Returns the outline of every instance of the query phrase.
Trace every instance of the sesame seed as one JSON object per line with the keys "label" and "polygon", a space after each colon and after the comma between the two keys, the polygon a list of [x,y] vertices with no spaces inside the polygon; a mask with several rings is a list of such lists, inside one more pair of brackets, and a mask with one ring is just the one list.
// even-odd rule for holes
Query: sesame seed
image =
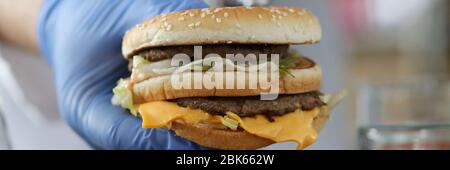
{"label": "sesame seed", "polygon": [[227,44],[231,44],[233,42],[231,41],[227,41]]}
{"label": "sesame seed", "polygon": [[238,23],[234,25],[236,25],[237,28],[238,26],[240,29],[241,25]]}
{"label": "sesame seed", "polygon": [[178,20],[180,21],[184,21],[184,17],[179,17]]}
{"label": "sesame seed", "polygon": [[189,16],[194,17],[196,15],[193,13],[189,13]]}
{"label": "sesame seed", "polygon": [[253,35],[252,34],[251,39],[255,39],[255,35]]}
{"label": "sesame seed", "polygon": [[261,19],[263,18],[261,14],[258,14],[258,18]]}
{"label": "sesame seed", "polygon": [[196,28],[197,27],[202,23],[199,21],[195,23]]}
{"label": "sesame seed", "polygon": [[280,15],[279,14],[278,19],[282,19],[282,16]]}
{"label": "sesame seed", "polygon": [[288,15],[288,13],[283,13],[282,15],[285,17],[289,16]]}
{"label": "sesame seed", "polygon": [[216,18],[216,22],[220,23],[222,21],[221,18]]}
{"label": "sesame seed", "polygon": [[221,10],[223,10],[221,8],[217,8],[213,11],[216,13],[220,11]]}
{"label": "sesame seed", "polygon": [[289,12],[293,13],[296,12],[292,9],[288,9]]}
{"label": "sesame seed", "polygon": [[204,8],[200,10],[203,12],[208,11],[210,9],[208,8]]}
{"label": "sesame seed", "polygon": [[280,14],[282,12],[276,9],[272,9],[271,12],[273,13]]}
{"label": "sesame seed", "polygon": [[201,18],[203,18],[207,15],[205,13],[201,13]]}
{"label": "sesame seed", "polygon": [[211,18],[214,19],[215,17],[215,15],[212,15]]}
{"label": "sesame seed", "polygon": [[164,22],[164,26],[168,26],[169,25],[168,22]]}
{"label": "sesame seed", "polygon": [[195,28],[194,27],[194,23],[191,23],[187,26],[191,29]]}
{"label": "sesame seed", "polygon": [[224,17],[228,17],[229,15],[226,11],[224,14]]}
{"label": "sesame seed", "polygon": [[248,6],[244,7],[247,9],[254,9],[252,7]]}
{"label": "sesame seed", "polygon": [[218,43],[220,41],[214,40],[213,43]]}
{"label": "sesame seed", "polygon": [[279,22],[276,23],[278,24],[276,25],[281,26],[281,23]]}
{"label": "sesame seed", "polygon": [[172,25],[168,25],[166,28],[167,31],[170,31],[172,27]]}
{"label": "sesame seed", "polygon": [[301,16],[302,16],[306,14],[306,10],[302,9],[304,10],[302,10],[299,12],[297,13]]}
{"label": "sesame seed", "polygon": [[166,19],[165,17],[160,20],[162,21],[167,21],[167,17]]}

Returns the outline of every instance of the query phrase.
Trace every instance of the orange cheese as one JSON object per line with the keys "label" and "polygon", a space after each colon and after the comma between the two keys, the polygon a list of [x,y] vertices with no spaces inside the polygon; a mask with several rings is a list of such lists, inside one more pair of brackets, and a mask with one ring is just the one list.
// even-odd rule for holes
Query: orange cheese
{"label": "orange cheese", "polygon": [[202,120],[210,119],[211,116],[207,113],[201,110],[197,109],[190,109],[178,106],[177,104],[165,101],[158,101],[154,102],[151,102],[143,104],[139,106],[139,112],[143,120],[143,128],[159,128],[164,127],[169,124],[173,121],[177,119],[181,119],[185,122],[189,124],[194,124]]}
{"label": "orange cheese", "polygon": [[282,116],[277,117],[273,117],[275,121],[273,122],[268,121],[266,117],[259,115],[255,116],[254,118],[250,117],[241,118],[233,113],[226,113],[231,117],[239,122],[241,127],[251,134],[265,138],[270,139],[276,142],[280,142],[293,141],[297,143],[297,149],[302,149],[314,143],[318,136],[315,130],[312,125],[314,117],[319,113],[319,108],[311,111],[305,112],[298,110],[294,112],[286,114]]}
{"label": "orange cheese", "polygon": [[[250,117],[241,118],[237,115],[231,112],[227,113],[228,116],[238,121],[240,127],[241,127],[248,132],[257,136],[270,139],[276,142],[281,142],[292,141],[297,143],[297,149],[302,149],[314,143],[317,137],[317,133],[312,126],[313,118],[319,113],[320,109],[316,109],[306,112],[300,110],[277,117],[273,117],[275,121],[271,122],[261,115]],[[223,118],[219,116],[212,116],[202,110],[196,109],[192,109],[181,107],[174,103],[165,101],[158,101],[154,102],[151,102],[140,105],[139,110],[143,120],[143,128],[159,128],[168,126],[173,120],[182,120],[186,123],[190,124],[194,124],[202,120],[214,121],[215,122],[220,122]]]}

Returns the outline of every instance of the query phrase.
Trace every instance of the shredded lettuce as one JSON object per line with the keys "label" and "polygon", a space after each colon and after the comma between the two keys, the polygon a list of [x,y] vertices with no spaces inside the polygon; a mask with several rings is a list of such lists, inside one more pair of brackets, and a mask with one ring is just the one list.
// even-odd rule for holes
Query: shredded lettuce
{"label": "shredded lettuce", "polygon": [[321,113],[319,114],[329,116],[330,121],[332,116],[331,117],[330,111],[346,97],[348,93],[346,89],[342,90],[336,95],[332,95],[326,94],[319,96],[321,100],[325,103],[326,103],[326,106],[323,106],[321,109]]}
{"label": "shredded lettuce", "polygon": [[233,130],[237,130],[239,123],[239,122],[227,116],[224,116],[224,118],[222,124],[228,127]]}
{"label": "shredded lettuce", "polygon": [[150,62],[144,58],[138,55],[137,55],[133,57],[133,68],[136,68],[140,66],[140,65],[149,64]]}
{"label": "shredded lettuce", "polygon": [[330,101],[333,97],[332,95],[328,94],[324,94],[319,96],[320,100],[326,104],[325,106],[322,106],[320,113],[320,115],[327,115],[329,120],[331,120],[331,114],[329,114],[329,112],[330,110],[328,105]]}
{"label": "shredded lettuce", "polygon": [[119,105],[124,108],[128,109],[134,116],[138,116],[138,106],[133,104],[133,99],[131,91],[128,88],[128,86],[129,80],[124,79],[120,79],[118,82],[118,84],[113,90],[114,95],[111,101],[113,105]]}
{"label": "shredded lettuce", "polygon": [[279,69],[282,73],[283,74],[287,74],[293,77],[295,77],[290,71],[290,69],[294,68],[296,65],[302,58],[303,57],[302,54],[295,50],[293,50],[291,49],[288,53],[287,55],[280,59],[279,65]]}
{"label": "shredded lettuce", "polygon": [[319,98],[320,98],[322,102],[327,103],[328,103],[333,96],[328,94],[323,94],[325,95],[320,95]]}
{"label": "shredded lettuce", "polygon": [[331,96],[331,97],[327,103],[329,111],[330,110],[332,109],[343,100],[348,93],[348,91],[344,89],[345,90],[341,90],[337,95]]}
{"label": "shredded lettuce", "polygon": [[209,65],[202,65],[202,63],[198,64],[200,65],[195,65],[195,64],[191,66],[191,71],[200,71],[205,72],[211,69],[213,66]]}

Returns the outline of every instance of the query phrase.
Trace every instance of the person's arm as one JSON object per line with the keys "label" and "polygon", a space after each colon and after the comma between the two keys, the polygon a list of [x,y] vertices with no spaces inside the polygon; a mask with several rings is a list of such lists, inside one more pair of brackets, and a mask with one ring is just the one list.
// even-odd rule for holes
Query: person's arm
{"label": "person's arm", "polygon": [[159,15],[171,12],[195,8],[202,8],[209,7],[201,0],[94,0],[46,0],[42,5],[37,26],[38,42],[44,57],[53,70],[60,111],[62,116],[74,130],[92,146],[97,149],[207,149],[196,144],[179,137],[173,132],[166,129],[152,129],[142,128],[142,120],[131,115],[129,111],[117,106],[112,105],[111,100],[113,95],[112,89],[120,78],[129,77],[130,73],[127,68],[128,63],[121,54],[122,38],[127,30],[146,20]]}
{"label": "person's arm", "polygon": [[37,43],[36,28],[39,10],[43,0],[0,0],[0,41],[11,43],[35,52],[38,52],[39,50]]}

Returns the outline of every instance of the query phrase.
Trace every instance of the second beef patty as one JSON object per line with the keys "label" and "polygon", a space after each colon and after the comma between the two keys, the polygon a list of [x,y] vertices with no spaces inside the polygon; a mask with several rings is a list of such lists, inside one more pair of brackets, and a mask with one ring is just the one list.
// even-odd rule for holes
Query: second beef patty
{"label": "second beef patty", "polygon": [[321,93],[317,91],[304,93],[301,94],[281,95],[275,100],[260,100],[260,96],[248,97],[198,97],[174,99],[172,101],[183,107],[188,107],[194,109],[200,109],[214,115],[224,115],[228,112],[232,112],[242,117],[250,117],[261,114],[269,117],[276,116],[280,116],[294,111],[298,109],[308,111],[326,104],[320,99]]}

